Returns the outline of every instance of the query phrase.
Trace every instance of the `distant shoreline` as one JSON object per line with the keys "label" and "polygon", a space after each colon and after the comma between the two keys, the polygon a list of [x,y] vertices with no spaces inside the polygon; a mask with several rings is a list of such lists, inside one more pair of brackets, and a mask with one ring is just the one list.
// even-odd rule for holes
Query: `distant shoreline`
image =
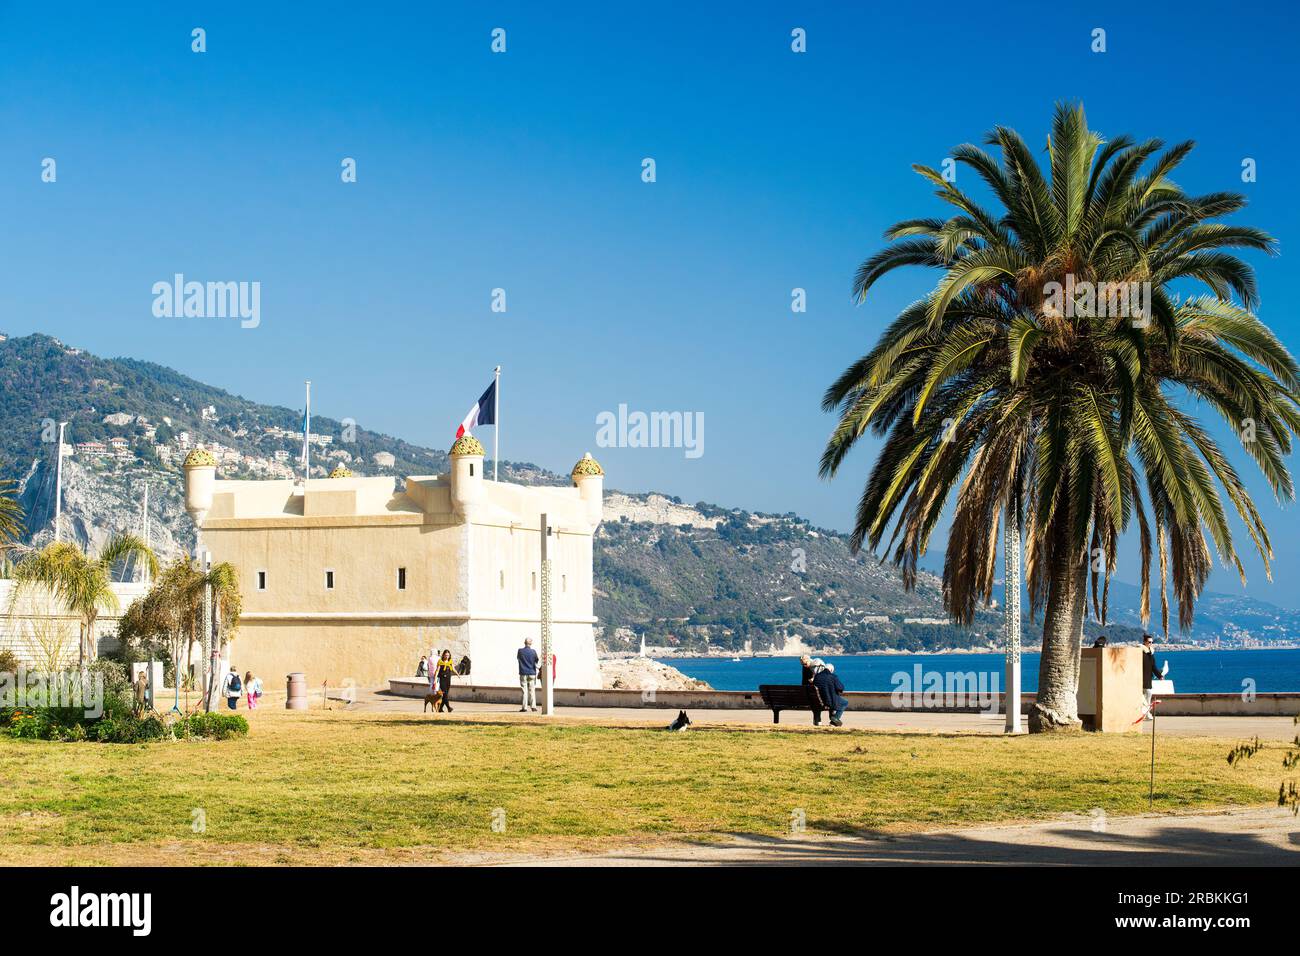
{"label": "distant shoreline", "polygon": [[[826,648],[807,651],[814,656],[855,657],[890,656],[939,656],[963,654],[1002,654],[1004,649],[996,647],[969,647],[917,651],[898,649],[888,649],[859,652],[844,652]],[[798,658],[798,653],[763,652],[756,654],[740,654],[724,652],[710,653],[670,650],[662,648],[647,648],[647,656],[653,659],[713,659],[730,660],[738,656],[743,660],[773,658]],[[1274,644],[1257,647],[1225,647],[1157,642],[1156,647],[1159,651],[1226,651],[1292,650],[1300,649],[1300,643]],[[640,657],[639,652],[600,653],[600,660],[610,660]],[[1021,653],[1041,653],[1041,645],[1023,645]],[[1131,642],[1115,642],[1112,646],[1140,646]]]}

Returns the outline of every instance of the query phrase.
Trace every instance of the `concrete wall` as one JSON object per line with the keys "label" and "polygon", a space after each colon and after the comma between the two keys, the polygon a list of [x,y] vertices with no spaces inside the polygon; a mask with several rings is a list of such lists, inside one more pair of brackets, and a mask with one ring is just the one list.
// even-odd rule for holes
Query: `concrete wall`
{"label": "concrete wall", "polygon": [[[635,690],[591,689],[568,689],[557,687],[555,697],[557,705],[612,708],[685,709],[766,709],[757,691],[658,691],[651,696]],[[1300,715],[1300,693],[1257,694],[1254,702],[1242,702],[1240,694],[1185,694],[1165,695],[1159,698],[1158,714],[1162,716],[1225,715]],[[975,707],[895,707],[890,692],[848,692],[849,709],[881,712],[916,711],[967,713],[979,712]],[[490,703],[515,703],[520,699],[518,686],[461,685],[456,683],[452,699]],[[395,678],[388,680],[389,692],[402,696],[423,697],[427,684],[422,681]],[[1026,712],[1035,699],[1034,694],[1022,694],[1021,711]],[[1004,698],[999,694],[999,713]]]}
{"label": "concrete wall", "polygon": [[[43,667],[53,663],[50,658],[61,653],[65,665],[77,662],[79,651],[79,619],[65,612],[50,595],[31,591],[15,605],[10,616],[10,605],[13,581],[0,578],[0,650],[11,650],[23,664]],[[96,645],[100,653],[116,648],[117,621],[122,611],[146,591],[146,586],[136,582],[115,582],[110,585],[118,600],[119,608],[102,610],[96,625]]]}
{"label": "concrete wall", "polygon": [[[681,691],[659,690],[652,693],[635,690],[566,688],[557,684],[555,697],[557,705],[626,708],[767,709],[757,691]],[[454,685],[453,699],[490,703],[509,703],[518,701],[520,692],[517,685],[490,686],[477,683],[470,685]],[[900,709],[893,706],[892,694],[888,692],[848,692],[845,696],[850,701],[850,710],[895,711]],[[401,678],[389,678],[389,692],[403,696],[422,697],[426,691],[425,682]],[[901,709],[929,710],[938,712],[971,713],[980,711],[977,707],[918,707]],[[1022,695],[1022,711],[1033,702],[1033,695]]]}
{"label": "concrete wall", "polygon": [[1140,647],[1115,646],[1084,648],[1081,653],[1078,699],[1078,710],[1086,729],[1108,732],[1125,732],[1131,729],[1136,721],[1140,721],[1145,713],[1145,700],[1142,687],[1142,671],[1143,651]]}
{"label": "concrete wall", "polygon": [[[516,651],[529,636],[540,651],[540,516],[544,511],[556,533],[549,548],[553,571],[552,619],[559,687],[595,686],[600,682],[593,631],[591,504],[577,488],[528,487],[484,481],[479,460],[473,479],[463,467],[467,504],[457,505],[456,482],[445,477],[409,477],[405,493],[396,492],[392,478],[312,479],[304,492],[291,481],[215,481],[211,507],[203,523],[202,540],[216,562],[231,562],[239,572],[245,607],[231,653],[235,666],[276,682],[289,672],[304,671],[313,686],[322,681],[372,686],[394,675],[413,675],[420,656],[450,648],[456,661],[469,654],[476,683],[517,686]],[[398,588],[398,568],[405,568],[405,589]],[[265,572],[265,588],[259,590],[259,572]]]}

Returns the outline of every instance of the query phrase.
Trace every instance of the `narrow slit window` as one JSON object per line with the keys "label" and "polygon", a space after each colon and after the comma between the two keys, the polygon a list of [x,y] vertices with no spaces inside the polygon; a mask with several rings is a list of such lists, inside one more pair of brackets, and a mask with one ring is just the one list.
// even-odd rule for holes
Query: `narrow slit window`
{"label": "narrow slit window", "polygon": [[334,570],[325,570],[325,586],[326,590],[334,590]]}
{"label": "narrow slit window", "polygon": [[470,462],[469,467],[469,473],[470,477],[474,477],[474,464]]}
{"label": "narrow slit window", "polygon": [[397,590],[406,590],[406,567],[399,567],[397,570]]}
{"label": "narrow slit window", "polygon": [[531,572],[531,582],[532,590],[537,590],[537,579],[536,572]]}
{"label": "narrow slit window", "polygon": [[562,587],[562,593],[567,591],[567,575],[561,575]]}
{"label": "narrow slit window", "polygon": [[257,591],[267,591],[267,571],[263,570],[257,570]]}
{"label": "narrow slit window", "polygon": [[505,586],[505,579],[504,570],[499,570],[499,588],[504,590]]}

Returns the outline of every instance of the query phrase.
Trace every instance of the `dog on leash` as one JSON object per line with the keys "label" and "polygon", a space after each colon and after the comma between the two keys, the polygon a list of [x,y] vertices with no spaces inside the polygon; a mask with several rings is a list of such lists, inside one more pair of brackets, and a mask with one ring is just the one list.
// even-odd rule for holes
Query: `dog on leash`
{"label": "dog on leash", "polygon": [[670,731],[683,731],[689,728],[692,722],[685,711],[681,710],[675,720],[666,728]]}
{"label": "dog on leash", "polygon": [[443,691],[439,690],[424,695],[424,712],[427,712],[430,706],[434,707],[435,713],[441,713],[443,709],[444,699]]}

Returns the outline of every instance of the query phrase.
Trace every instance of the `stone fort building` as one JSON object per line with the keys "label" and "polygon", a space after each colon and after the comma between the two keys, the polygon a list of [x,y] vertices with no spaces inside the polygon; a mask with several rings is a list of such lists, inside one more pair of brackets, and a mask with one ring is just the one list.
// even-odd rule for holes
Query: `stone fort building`
{"label": "stone fort building", "polygon": [[198,448],[185,461],[186,504],[215,563],[231,562],[239,571],[244,610],[230,652],[231,663],[241,672],[252,670],[272,686],[290,672],[305,671],[309,683],[376,685],[390,677],[413,675],[421,655],[446,649],[472,659],[472,684],[517,686],[516,651],[529,636],[540,649],[540,517],[544,512],[553,531],[549,547],[552,570],[552,635],[557,687],[600,688],[593,632],[593,536],[602,518],[603,469],[587,454],[573,467],[571,487],[525,486],[483,479],[484,447],[468,433],[451,446],[449,475],[408,477],[400,491],[394,477],[356,477],[340,465],[328,478],[305,480],[218,480],[213,457]]}

